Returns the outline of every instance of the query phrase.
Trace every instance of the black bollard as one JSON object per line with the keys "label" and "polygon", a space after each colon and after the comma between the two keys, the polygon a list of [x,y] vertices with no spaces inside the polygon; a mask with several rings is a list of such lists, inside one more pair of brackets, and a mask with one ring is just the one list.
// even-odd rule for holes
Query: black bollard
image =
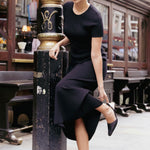
{"label": "black bollard", "polygon": [[[33,115],[33,150],[66,150],[66,139],[60,127],[54,125],[53,121],[54,117],[55,90],[55,87],[65,73],[65,69],[68,63],[64,58],[68,55],[65,50],[61,50],[58,56],[58,60],[51,59],[49,56],[49,51],[57,42],[63,38],[62,29],[62,8],[61,4],[62,0],[41,0],[41,7],[40,11],[41,16],[39,18],[41,19],[40,24],[40,32],[38,35],[38,37],[41,42],[39,49],[34,54],[34,92]],[[63,64],[64,61],[66,64]]]}
{"label": "black bollard", "polygon": [[50,59],[48,52],[49,51],[36,51],[35,54],[34,58],[35,62],[34,77],[34,97],[35,95],[34,104],[34,114],[33,121],[34,119],[33,130],[33,150],[65,150],[66,148],[66,139],[60,127],[54,126],[53,122],[54,112],[55,87],[58,82],[62,77],[62,71],[63,63],[62,65],[63,59],[62,61],[63,56],[63,52],[61,52],[58,56],[58,61]]}

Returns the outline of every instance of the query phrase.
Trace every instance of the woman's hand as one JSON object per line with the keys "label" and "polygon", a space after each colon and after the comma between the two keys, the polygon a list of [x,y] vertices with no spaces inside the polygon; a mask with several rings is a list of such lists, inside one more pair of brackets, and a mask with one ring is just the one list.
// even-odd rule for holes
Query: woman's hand
{"label": "woman's hand", "polygon": [[53,59],[57,60],[57,57],[59,53],[60,49],[60,47],[58,43],[53,47],[53,48],[49,50],[49,56]]}
{"label": "woman's hand", "polygon": [[63,39],[56,44],[53,48],[49,50],[49,56],[54,59],[57,60],[57,56],[58,56],[60,50],[60,46],[64,46],[70,43],[69,39],[65,36],[64,39]]}
{"label": "woman's hand", "polygon": [[100,99],[102,101],[106,100],[106,103],[109,103],[109,100],[105,91],[103,87],[98,87],[98,90],[99,94],[98,99]]}
{"label": "woman's hand", "polygon": [[92,61],[96,76],[98,86],[98,90],[99,94],[98,99],[100,99],[102,101],[106,100],[107,104],[109,102],[108,98],[104,89],[103,82],[103,64],[102,60],[101,51],[100,52],[102,41],[102,37],[93,37],[92,40],[92,44],[91,57]]}

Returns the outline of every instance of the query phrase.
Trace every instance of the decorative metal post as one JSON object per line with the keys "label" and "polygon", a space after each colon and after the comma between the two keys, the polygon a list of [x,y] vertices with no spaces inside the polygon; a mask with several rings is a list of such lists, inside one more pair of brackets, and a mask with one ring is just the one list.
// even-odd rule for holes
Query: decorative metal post
{"label": "decorative metal post", "polygon": [[40,22],[40,31],[38,35],[38,37],[41,43],[38,50],[34,54],[34,99],[33,126],[33,150],[66,150],[66,139],[61,129],[53,124],[54,110],[54,99],[55,87],[58,82],[62,77],[63,70],[63,53],[65,52],[60,52],[58,56],[58,60],[57,61],[49,58],[49,51],[57,42],[63,38],[62,29],[62,0],[41,0],[40,15],[38,18]]}
{"label": "decorative metal post", "polygon": [[40,11],[41,9],[40,19],[39,17],[40,23],[40,33],[38,35],[39,41],[40,39],[41,45],[39,46],[39,50],[48,50],[54,46],[57,42],[63,38],[62,29],[63,25],[62,27],[62,4],[63,0],[41,0],[42,5]]}

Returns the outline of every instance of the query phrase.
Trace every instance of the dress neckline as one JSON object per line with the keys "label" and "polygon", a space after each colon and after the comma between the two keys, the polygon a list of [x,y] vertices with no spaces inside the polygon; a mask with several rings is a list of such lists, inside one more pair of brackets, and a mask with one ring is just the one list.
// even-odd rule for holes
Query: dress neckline
{"label": "dress neckline", "polygon": [[85,14],[86,14],[87,11],[88,13],[89,8],[90,10],[91,4],[89,6],[84,12],[80,14],[76,14],[73,10],[73,1],[72,4],[72,8],[71,6],[72,12],[75,16],[81,16]]}

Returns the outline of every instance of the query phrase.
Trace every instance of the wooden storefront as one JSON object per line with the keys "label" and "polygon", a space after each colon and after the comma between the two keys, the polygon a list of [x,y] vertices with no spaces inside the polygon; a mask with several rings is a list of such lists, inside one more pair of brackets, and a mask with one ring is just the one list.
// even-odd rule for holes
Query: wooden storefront
{"label": "wooden storefront", "polygon": [[[103,20],[104,26],[104,31],[103,46],[108,55],[108,63],[114,65],[109,68],[111,69],[116,70],[123,70],[126,74],[127,70],[131,70],[142,69],[150,71],[150,41],[149,43],[150,35],[150,4],[149,0],[95,0],[90,0],[91,5],[92,4],[101,12]],[[31,47],[29,48],[30,50],[25,52],[20,52],[18,45],[18,42],[22,42],[25,34],[22,29],[23,25],[25,24],[30,27],[32,32],[27,35],[27,37],[30,36],[30,46],[33,38],[36,38],[36,33],[37,29],[36,26],[36,22],[29,18],[27,9],[29,4],[33,0],[0,0],[6,2],[7,6],[0,4],[0,51],[0,70],[33,70],[33,54],[31,51]]]}
{"label": "wooden storefront", "polygon": [[125,74],[128,70],[141,70],[145,69],[149,71],[150,73],[150,46],[149,42],[150,36],[150,1],[130,0],[91,0],[90,2],[98,8],[98,9],[101,13],[103,19],[104,29],[104,33],[103,44],[106,49],[108,56],[108,62],[114,66],[110,69],[120,70],[124,70]]}
{"label": "wooden storefront", "polygon": [[[28,25],[32,26],[32,22],[29,22],[28,14],[27,10],[27,6],[31,0],[1,0],[0,7],[0,41],[1,39],[0,45],[1,43],[0,52],[0,71],[5,70],[3,71],[12,70],[17,70],[15,71],[22,70],[33,70],[33,54],[29,53],[30,51],[31,53],[31,49],[30,48],[29,52],[23,52],[23,53],[19,50],[18,43],[19,42],[25,42],[23,41],[24,39],[23,34],[29,34],[26,36],[28,39],[28,35],[30,35],[32,37],[33,34],[29,33],[24,33],[21,30],[23,26],[24,25]],[[1,35],[5,34],[5,37]]]}

